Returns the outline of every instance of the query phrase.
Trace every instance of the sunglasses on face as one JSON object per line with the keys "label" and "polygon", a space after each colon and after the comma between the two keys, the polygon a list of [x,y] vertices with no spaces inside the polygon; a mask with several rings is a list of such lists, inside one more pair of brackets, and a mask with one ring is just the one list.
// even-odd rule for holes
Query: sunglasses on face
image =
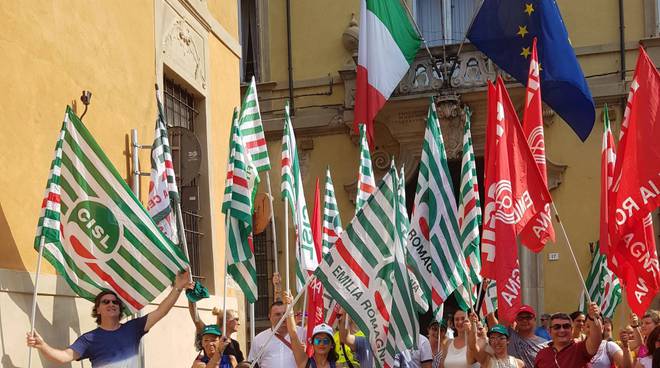
{"label": "sunglasses on face", "polygon": [[558,331],[562,329],[567,330],[571,329],[572,327],[573,326],[569,323],[565,323],[563,324],[553,324],[551,327],[553,330]]}
{"label": "sunglasses on face", "polygon": [[531,315],[519,315],[515,317],[517,318],[515,319],[520,320],[532,320],[534,317]]}
{"label": "sunglasses on face", "polygon": [[495,342],[502,341],[506,341],[507,339],[507,337],[502,335],[500,336],[492,336],[488,338],[491,341]]}
{"label": "sunglasses on face", "polygon": [[114,305],[119,305],[120,303],[120,301],[116,299],[111,300],[107,299],[103,299],[105,300],[101,300],[101,304],[106,305],[110,304],[111,302]]}
{"label": "sunglasses on face", "polygon": [[313,342],[315,346],[316,345],[329,345],[331,340],[330,339],[326,337],[327,338],[314,338]]}

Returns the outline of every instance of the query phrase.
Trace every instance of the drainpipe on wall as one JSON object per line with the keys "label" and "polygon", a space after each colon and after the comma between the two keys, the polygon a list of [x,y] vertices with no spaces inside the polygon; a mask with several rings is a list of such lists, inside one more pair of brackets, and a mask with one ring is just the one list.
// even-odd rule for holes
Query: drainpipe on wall
{"label": "drainpipe on wall", "polygon": [[625,45],[625,28],[624,11],[624,7],[623,0],[618,0],[619,12],[619,22],[620,60],[620,69],[621,73],[620,77],[622,82],[622,87],[624,95],[621,99],[621,123],[623,123],[623,115],[625,111],[626,107],[626,97],[625,93],[626,65],[625,52],[626,54]]}
{"label": "drainpipe on wall", "polygon": [[293,87],[293,76],[292,57],[291,34],[291,7],[290,0],[286,0],[287,41],[288,51],[287,49],[288,65],[288,82],[289,94],[290,114],[291,116],[295,115]]}

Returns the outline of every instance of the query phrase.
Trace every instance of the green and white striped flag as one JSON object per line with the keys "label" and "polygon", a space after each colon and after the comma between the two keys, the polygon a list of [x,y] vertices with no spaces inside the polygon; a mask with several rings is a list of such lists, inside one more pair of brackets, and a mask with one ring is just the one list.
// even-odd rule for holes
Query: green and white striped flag
{"label": "green and white striped flag", "polygon": [[245,94],[241,108],[239,120],[239,124],[241,132],[242,139],[254,165],[259,172],[263,171],[267,171],[271,169],[268,153],[266,140],[264,135],[264,131],[261,118],[258,100],[256,84],[254,76],[253,76]]}
{"label": "green and white striped flag", "polygon": [[[608,318],[612,318],[618,305],[621,301],[622,297],[622,290],[619,280],[607,266],[607,259],[606,255],[602,254],[599,249],[599,244],[597,243],[592,260],[590,271],[586,280],[586,284],[591,300],[599,305],[604,316]],[[583,290],[581,294],[580,303],[580,309],[586,313],[588,304]]]}
{"label": "green and white striped flag", "polygon": [[481,307],[479,311],[481,317],[485,317],[489,314],[494,313],[498,309],[497,302],[497,286],[495,280],[483,280],[482,283],[481,294],[483,299],[481,303]]}
{"label": "green and white striped flag", "polygon": [[301,292],[308,274],[314,271],[318,266],[318,260],[316,255],[308,212],[305,199],[295,136],[289,112],[289,105],[287,102],[285,109],[284,129],[282,141],[281,191],[283,199],[287,200],[290,207],[292,216],[296,231],[296,252],[297,258],[296,277],[297,291]]}
{"label": "green and white striped flag", "polygon": [[335,192],[329,167],[327,167],[324,199],[323,220],[322,254],[325,255],[334,244],[342,232],[342,227],[341,220],[335,196]]}
{"label": "green and white striped flag", "polygon": [[176,272],[186,268],[188,263],[182,250],[165,237],[78,117],[67,107],[61,131],[58,139],[39,220],[34,245],[37,250],[43,245],[43,257],[49,261],[77,294],[91,302],[100,291],[111,289],[117,293],[131,313],[135,313],[158,296],[175,278]]}
{"label": "green and white striped flag", "polygon": [[468,290],[468,284],[460,285],[456,294],[458,304],[466,310],[475,304],[479,296],[475,293],[477,284],[481,282],[480,238],[479,231],[481,226],[482,218],[477,179],[477,172],[471,136],[471,111],[466,107],[465,109],[466,119],[463,138],[463,148],[460,190],[458,208],[458,219],[463,251],[468,266],[472,290]]}
{"label": "green and white striped flag", "polygon": [[229,137],[228,148],[228,156],[227,163],[225,187],[222,205],[221,210],[222,213],[226,213],[231,204],[232,193],[233,177],[233,165],[234,153],[232,152],[235,132],[238,126],[238,111],[235,106],[233,113],[232,120]]}
{"label": "green and white striped flag", "polygon": [[[227,247],[227,271],[238,284],[250,303],[256,302],[258,295],[254,252],[252,242],[252,219],[255,190],[259,180],[259,176],[244,145],[241,134],[241,130],[235,125],[231,128],[232,136],[228,166],[231,171],[227,176],[227,183],[229,187],[230,199],[227,206],[223,206],[223,211],[226,215]],[[237,124],[235,118],[233,124]]]}
{"label": "green and white striped flag", "polygon": [[360,138],[360,164],[358,174],[356,205],[356,214],[375,190],[375,180],[372,167],[372,163],[369,148],[365,124],[359,124]]}
{"label": "green and white striped flag", "polygon": [[423,290],[430,290],[430,302],[434,315],[439,311],[439,307],[459,285],[465,283],[467,276],[467,267],[463,252],[457,216],[457,209],[444,146],[434,102],[431,100],[420,163],[416,195],[407,248],[420,272],[417,278],[423,285]]}
{"label": "green and white striped flag", "polygon": [[354,218],[325,257],[314,275],[322,282],[325,289],[346,311],[368,338],[375,356],[376,367],[392,367],[396,353],[416,346],[418,333],[417,317],[412,304],[410,285],[404,259],[403,240],[405,235],[402,231],[397,191],[398,187],[396,170],[392,169],[382,180],[377,189]]}
{"label": "green and white striped flag", "polygon": [[158,95],[156,96],[158,111],[158,118],[156,119],[155,138],[151,148],[151,174],[149,188],[149,199],[147,205],[147,210],[159,228],[173,243],[177,244],[180,242],[174,208],[179,201],[179,195],[175,175],[164,112],[161,102]]}

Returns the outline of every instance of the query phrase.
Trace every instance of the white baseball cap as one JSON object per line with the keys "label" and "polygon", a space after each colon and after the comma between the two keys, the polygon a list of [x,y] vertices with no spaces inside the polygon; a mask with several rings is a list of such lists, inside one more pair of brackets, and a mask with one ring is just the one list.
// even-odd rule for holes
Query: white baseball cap
{"label": "white baseball cap", "polygon": [[328,325],[324,323],[320,323],[322,324],[319,324],[313,329],[312,338],[318,334],[323,333],[327,334],[331,337],[332,337],[334,332],[331,326]]}

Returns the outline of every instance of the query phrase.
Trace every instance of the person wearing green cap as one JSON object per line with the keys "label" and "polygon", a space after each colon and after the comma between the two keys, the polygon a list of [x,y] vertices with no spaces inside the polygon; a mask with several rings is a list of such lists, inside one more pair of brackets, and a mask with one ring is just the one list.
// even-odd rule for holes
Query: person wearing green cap
{"label": "person wearing green cap", "polygon": [[230,342],[227,338],[222,336],[220,329],[217,325],[205,325],[201,332],[202,337],[201,342],[204,353],[198,356],[193,363],[192,368],[214,368],[235,367],[237,364],[233,356],[223,355],[225,349]]}
{"label": "person wearing green cap", "polygon": [[477,345],[477,335],[476,326],[469,322],[464,325],[468,339],[467,344],[472,356],[474,356],[482,368],[522,368],[526,365],[522,360],[508,355],[509,333],[508,328],[500,324],[497,324],[490,328],[487,334],[488,340],[488,345],[484,347]]}

